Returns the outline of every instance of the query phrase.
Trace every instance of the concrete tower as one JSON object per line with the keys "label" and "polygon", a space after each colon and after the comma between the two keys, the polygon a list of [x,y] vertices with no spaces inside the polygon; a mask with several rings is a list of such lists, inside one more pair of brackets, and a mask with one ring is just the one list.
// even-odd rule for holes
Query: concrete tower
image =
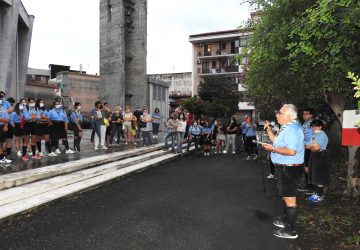
{"label": "concrete tower", "polygon": [[8,98],[10,96],[17,99],[24,96],[25,87],[30,49],[33,25],[34,20],[34,16],[28,14],[25,8],[20,0],[0,0],[0,90],[5,91]]}
{"label": "concrete tower", "polygon": [[147,27],[147,0],[100,0],[100,98],[108,102],[112,105],[129,105],[133,107],[138,105],[143,106],[147,102],[146,65],[146,49]]}

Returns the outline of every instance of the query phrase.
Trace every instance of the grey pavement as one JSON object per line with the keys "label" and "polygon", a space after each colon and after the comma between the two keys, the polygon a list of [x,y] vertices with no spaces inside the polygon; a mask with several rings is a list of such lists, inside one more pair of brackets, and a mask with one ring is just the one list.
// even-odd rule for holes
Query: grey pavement
{"label": "grey pavement", "polygon": [[272,224],[272,217],[274,213],[274,199],[267,193],[275,183],[264,180],[263,166],[258,162],[246,161],[236,155],[212,155],[208,157],[192,154],[136,174],[118,179],[94,189],[53,202],[47,206],[0,224],[0,235],[1,249],[278,249],[291,249],[296,241],[280,239],[271,234],[275,228]]}
{"label": "grey pavement", "polygon": [[[65,150],[60,139],[60,143],[59,141],[61,151],[63,153],[55,157],[51,157],[45,156],[41,160],[31,159],[25,162],[20,158],[16,156],[16,152],[12,152],[12,156],[10,158],[14,161],[10,164],[4,165],[0,165],[0,175],[32,169],[55,164],[62,163],[74,160],[78,160],[89,157],[94,156],[133,149],[141,146],[141,141],[136,139],[137,145],[133,145],[132,143],[124,144],[125,143],[124,139],[121,139],[120,145],[111,147],[106,150],[94,150],[94,143],[90,141],[91,133],[92,129],[85,129],[84,132],[83,138],[81,142],[81,153],[77,152],[74,154],[65,154]],[[159,132],[158,139],[152,139],[152,143],[155,144],[164,141],[165,132]],[[70,129],[68,132],[68,139],[70,148],[73,149],[73,133]],[[44,141],[42,141],[42,149],[44,152],[45,148]]]}

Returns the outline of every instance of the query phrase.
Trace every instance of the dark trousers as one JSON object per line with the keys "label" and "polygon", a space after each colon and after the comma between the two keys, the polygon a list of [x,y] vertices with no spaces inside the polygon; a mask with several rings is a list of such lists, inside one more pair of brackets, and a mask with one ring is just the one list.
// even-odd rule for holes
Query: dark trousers
{"label": "dark trousers", "polygon": [[122,133],[122,125],[118,125],[112,124],[111,131],[110,144],[112,144],[114,136],[116,135],[117,137],[117,144],[121,143],[120,142],[120,137]]}
{"label": "dark trousers", "polygon": [[195,146],[195,151],[197,151],[200,139],[200,136],[194,136],[193,134],[191,141],[190,138],[187,145],[187,149],[188,151],[191,145],[191,142],[192,144],[194,141]]}
{"label": "dark trousers", "polygon": [[243,143],[243,140],[242,135],[236,135],[235,141],[236,147],[235,146],[235,150],[238,154],[242,149]]}
{"label": "dark trousers", "polygon": [[246,146],[245,148],[246,152],[248,155],[249,156],[255,152],[256,155],[258,155],[258,151],[256,143],[253,142],[254,139],[256,142],[256,136],[248,136],[250,137],[246,137],[246,141],[245,146]]}
{"label": "dark trousers", "polygon": [[142,131],[142,140],[143,138],[142,144],[143,146],[147,146],[151,145],[152,141],[151,143],[151,135],[150,131]]}

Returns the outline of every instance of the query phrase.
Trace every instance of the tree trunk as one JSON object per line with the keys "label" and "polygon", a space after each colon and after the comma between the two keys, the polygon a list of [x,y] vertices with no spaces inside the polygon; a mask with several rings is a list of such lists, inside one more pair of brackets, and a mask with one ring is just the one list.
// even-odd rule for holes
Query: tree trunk
{"label": "tree trunk", "polygon": [[[359,177],[359,157],[360,151],[358,146],[348,146],[348,158],[347,181],[347,187],[344,193],[350,197],[355,198],[359,197],[360,182]],[[339,93],[326,93],[324,98],[333,111],[342,126],[343,124],[343,113],[345,106],[346,98],[343,94]]]}

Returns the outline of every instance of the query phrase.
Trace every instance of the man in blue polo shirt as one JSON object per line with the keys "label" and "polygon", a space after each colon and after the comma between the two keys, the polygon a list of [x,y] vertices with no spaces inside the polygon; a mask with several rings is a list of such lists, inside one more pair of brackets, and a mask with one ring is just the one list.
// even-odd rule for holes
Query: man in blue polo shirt
{"label": "man in blue polo shirt", "polygon": [[278,237],[293,239],[299,237],[294,228],[297,214],[297,204],[296,199],[298,183],[303,171],[304,155],[304,135],[301,126],[297,120],[297,108],[291,104],[284,104],[276,116],[277,120],[281,127],[277,135],[273,133],[269,122],[266,122],[264,127],[267,131],[269,137],[273,144],[262,144],[265,149],[271,153],[271,160],[278,169],[279,177],[278,186],[279,194],[284,202],[285,208],[285,214],[283,218],[274,220],[274,225],[281,228],[281,229],[275,231],[274,235]]}

